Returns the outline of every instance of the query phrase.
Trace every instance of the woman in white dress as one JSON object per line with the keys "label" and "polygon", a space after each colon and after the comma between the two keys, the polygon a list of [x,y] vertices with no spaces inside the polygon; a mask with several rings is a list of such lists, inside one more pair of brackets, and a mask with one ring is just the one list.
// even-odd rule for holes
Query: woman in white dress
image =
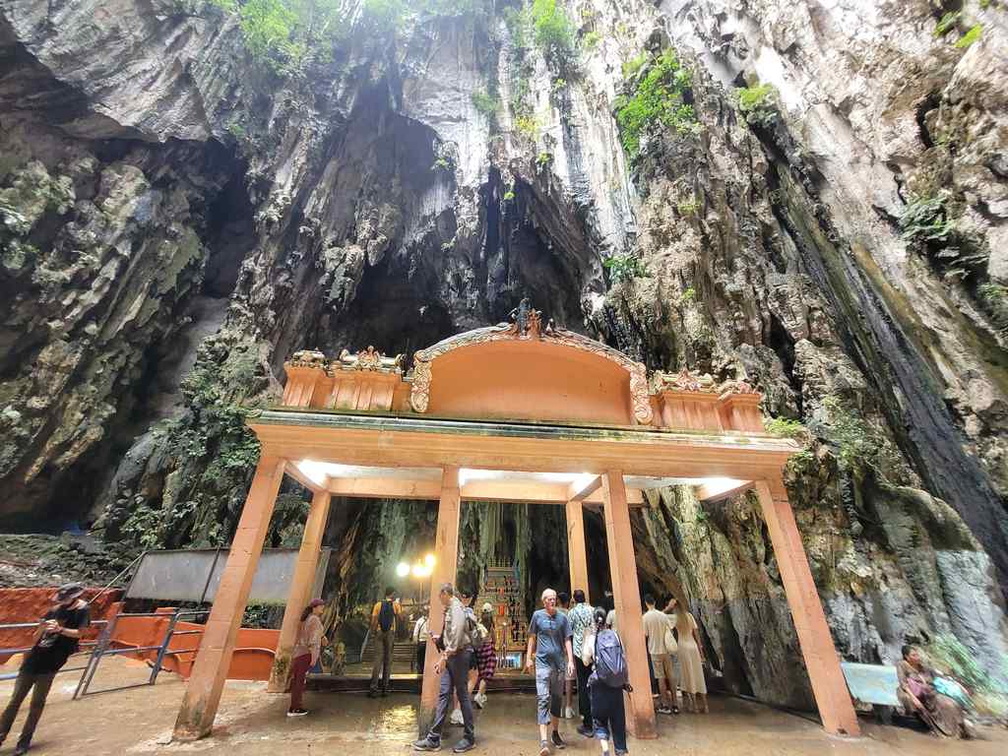
{"label": "woman in white dress", "polygon": [[679,684],[682,691],[686,710],[707,713],[708,709],[706,685],[703,668],[703,646],[698,631],[698,627],[693,615],[672,598],[665,611],[673,613],[672,618],[678,641],[678,656],[680,668],[680,677]]}

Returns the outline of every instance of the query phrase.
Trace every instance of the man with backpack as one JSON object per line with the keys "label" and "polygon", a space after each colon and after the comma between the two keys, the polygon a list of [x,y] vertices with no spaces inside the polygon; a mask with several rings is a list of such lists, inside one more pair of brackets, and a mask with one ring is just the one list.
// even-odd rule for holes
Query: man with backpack
{"label": "man with backpack", "polygon": [[463,717],[464,736],[453,748],[453,753],[463,753],[475,747],[473,712],[468,683],[468,674],[473,653],[472,645],[473,641],[469,631],[469,622],[466,611],[449,582],[440,586],[438,597],[445,613],[442,635],[431,635],[440,653],[434,668],[435,674],[441,675],[438,699],[433,722],[428,735],[412,744],[415,751],[440,751],[441,740],[453,694],[457,696]]}
{"label": "man with backpack", "polygon": [[550,743],[558,749],[567,747],[558,730],[565,679],[574,675],[571,626],[567,616],[557,611],[557,592],[548,587],[542,594],[543,608],[533,614],[528,627],[528,643],[525,668],[527,672],[531,671],[534,664],[537,695],[537,718],[540,734],[540,756],[550,756]]}
{"label": "man with backpack", "polygon": [[[400,603],[395,598],[395,588],[387,587],[384,600],[376,602],[372,610],[370,628],[374,644],[374,652],[372,672],[368,696],[373,698],[379,695],[387,696],[389,692],[393,649],[395,638],[397,620],[401,613]],[[379,677],[381,677],[381,683],[379,688]]]}
{"label": "man with backpack", "polygon": [[588,682],[596,737],[600,742],[603,756],[609,756],[611,740],[616,756],[622,756],[628,753],[626,739],[626,718],[623,692],[633,693],[633,689],[628,683],[628,674],[625,655],[621,640],[616,632],[606,626],[607,614],[604,608],[597,608],[593,618],[594,632],[586,636],[582,646],[582,662],[593,669]]}

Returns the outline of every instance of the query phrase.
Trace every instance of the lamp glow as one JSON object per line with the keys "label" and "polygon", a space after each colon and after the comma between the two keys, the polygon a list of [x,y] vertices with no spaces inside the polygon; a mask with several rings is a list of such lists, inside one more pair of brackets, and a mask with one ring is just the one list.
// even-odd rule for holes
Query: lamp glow
{"label": "lamp glow", "polygon": [[410,567],[406,562],[402,562],[397,565],[396,573],[400,577],[406,577],[410,572]]}
{"label": "lamp glow", "polygon": [[436,563],[436,558],[432,553],[428,553],[424,558],[424,562],[428,568],[433,568]]}

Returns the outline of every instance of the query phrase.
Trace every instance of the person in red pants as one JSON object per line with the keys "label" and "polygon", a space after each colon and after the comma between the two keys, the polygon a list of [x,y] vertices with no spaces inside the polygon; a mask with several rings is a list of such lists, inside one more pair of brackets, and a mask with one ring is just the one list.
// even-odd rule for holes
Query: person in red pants
{"label": "person in red pants", "polygon": [[306,683],[307,672],[318,662],[323,640],[323,627],[320,617],[326,604],[322,599],[316,598],[311,601],[302,613],[295,645],[292,651],[292,672],[290,686],[290,705],[287,713],[287,717],[304,716],[309,712],[303,708],[302,698]]}

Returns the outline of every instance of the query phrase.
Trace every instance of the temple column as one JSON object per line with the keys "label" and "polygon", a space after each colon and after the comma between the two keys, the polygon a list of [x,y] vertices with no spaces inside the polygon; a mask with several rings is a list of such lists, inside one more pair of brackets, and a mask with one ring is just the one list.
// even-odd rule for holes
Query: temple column
{"label": "temple column", "polygon": [[174,739],[193,740],[210,734],[233,654],[237,633],[241,623],[285,468],[285,460],[264,447],[249,491],[202,637],[199,649],[174,728]]}
{"label": "temple column", "polygon": [[316,573],[322,540],[328,518],[331,497],[327,489],[314,492],[290,586],[275,657],[268,688],[269,692],[281,693],[286,690],[289,678],[292,652],[300,624],[301,613],[307,604]]}
{"label": "temple column", "polygon": [[[440,585],[444,583],[455,583],[458,553],[458,540],[461,504],[460,499],[459,472],[458,467],[444,467],[443,472],[434,552],[436,561],[431,577],[429,622],[428,626],[431,636],[440,635],[444,624],[444,611],[438,599]],[[435,714],[440,684],[440,675],[435,674],[434,669],[439,653],[433,641],[429,640],[427,645],[418,722],[420,737],[427,735]]]}
{"label": "temple column", "polygon": [[651,695],[651,685],[642,619],[642,608],[626,491],[621,470],[613,470],[602,474],[604,513],[618,632],[623,645],[627,662],[630,684],[635,691],[627,696],[627,727],[638,739],[656,738],[655,713]]}
{"label": "temple column", "polygon": [[586,601],[590,602],[583,511],[583,503],[579,500],[569,500],[566,504],[566,515],[568,542],[570,584],[571,593],[577,589],[584,590]]}
{"label": "temple column", "polygon": [[783,482],[779,477],[766,481],[757,481],[755,487],[767,526],[795,627],[819,712],[825,729],[834,734],[859,735],[860,729],[835,648]]}

